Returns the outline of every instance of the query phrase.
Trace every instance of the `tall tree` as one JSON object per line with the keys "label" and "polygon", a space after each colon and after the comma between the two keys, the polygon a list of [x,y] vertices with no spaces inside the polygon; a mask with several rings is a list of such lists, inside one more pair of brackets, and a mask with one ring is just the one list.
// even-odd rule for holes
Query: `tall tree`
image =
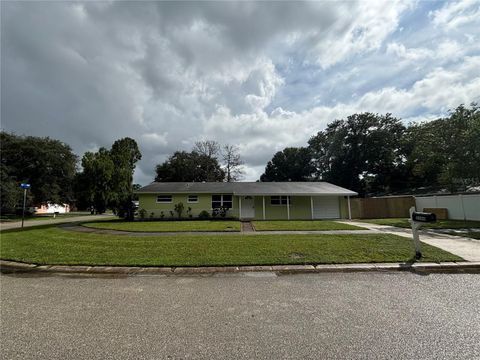
{"label": "tall tree", "polygon": [[[30,194],[34,204],[41,204],[49,202],[58,203],[71,203],[73,199],[73,179],[75,175],[77,158],[68,145],[57,140],[46,137],[20,136],[4,132],[0,132],[1,149],[2,181],[6,180],[10,187],[14,183],[18,184],[24,182],[31,184]],[[10,192],[5,186],[2,190]],[[6,202],[7,197],[2,197]]]}
{"label": "tall tree", "polygon": [[195,153],[201,156],[199,158],[202,162],[203,169],[207,174],[215,172],[215,164],[218,163],[218,158],[220,154],[220,146],[218,142],[213,140],[204,140],[200,141],[196,141],[194,146],[192,150],[192,154]]}
{"label": "tall tree", "polygon": [[9,173],[6,166],[2,162],[0,165],[0,213],[14,213],[17,205],[19,205],[21,201],[22,196],[22,192],[18,184],[13,177]]}
{"label": "tall tree", "polygon": [[98,213],[104,213],[110,204],[114,195],[112,191],[112,183],[114,180],[115,165],[108,150],[102,147],[97,153],[86,152],[82,159],[82,164],[83,172],[77,175],[77,196],[82,199],[81,201],[88,203],[88,206],[93,206]]}
{"label": "tall tree", "polygon": [[349,115],[346,120],[337,120],[328,125],[326,129],[320,132],[309,140],[309,148],[312,152],[316,168],[316,177],[356,191],[360,193],[371,192],[388,192],[396,188],[404,186],[405,177],[404,175],[405,157],[402,139],[405,129],[400,120],[393,117],[389,114],[383,115],[368,113]]}
{"label": "tall tree", "polygon": [[203,141],[199,141],[195,142],[194,148],[191,150],[201,155],[203,155],[207,157],[217,159],[220,153],[220,146],[218,142],[213,140],[201,140]]}
{"label": "tall tree", "polygon": [[138,148],[136,141],[130,138],[123,138],[114,142],[111,149],[101,148],[95,153],[89,152],[85,153],[82,159],[83,172],[77,175],[76,188],[78,202],[83,205],[94,206],[97,212],[103,213],[107,208],[111,208],[118,215],[122,217],[132,218],[133,212],[132,213],[133,187],[132,181],[136,164],[141,158],[141,154]]}
{"label": "tall tree", "polygon": [[223,181],[225,177],[225,172],[221,169],[220,165],[216,159],[200,154],[195,151],[190,152],[181,151],[177,151],[165,162],[156,166],[156,176],[155,181],[164,182],[188,182],[193,181],[197,182],[208,181]]}
{"label": "tall tree", "polygon": [[132,211],[133,189],[133,174],[137,163],[142,157],[141,153],[135,140],[128,137],[121,139],[114,142],[110,151],[110,156],[115,166],[112,177],[110,207],[120,216],[126,216],[131,218],[133,215]]}
{"label": "tall tree", "polygon": [[425,123],[413,124],[408,128],[406,135],[406,141],[409,147],[408,159],[407,163],[411,171],[412,184],[417,187],[446,187],[452,191],[464,191],[468,186],[480,184],[480,108],[475,104],[471,104],[470,109],[461,104],[448,117]]}
{"label": "tall tree", "polygon": [[242,168],[243,162],[240,156],[238,146],[232,145],[223,145],[222,151],[222,155],[224,167],[226,178],[225,178],[227,182],[237,181],[240,180],[244,172]]}
{"label": "tall tree", "polygon": [[299,147],[301,148],[288,147],[283,150],[278,152],[273,156],[272,160],[267,163],[264,174],[261,174],[260,181],[264,182],[277,181],[307,181],[311,179],[315,169],[312,163],[312,158],[310,150],[307,148]]}

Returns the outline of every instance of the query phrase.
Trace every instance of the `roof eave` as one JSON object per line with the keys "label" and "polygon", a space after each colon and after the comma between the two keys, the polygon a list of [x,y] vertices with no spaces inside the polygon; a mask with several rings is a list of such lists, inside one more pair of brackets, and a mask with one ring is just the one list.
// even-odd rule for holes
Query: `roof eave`
{"label": "roof eave", "polygon": [[343,193],[290,193],[286,192],[276,193],[246,193],[218,191],[219,192],[205,191],[152,191],[134,191],[134,194],[221,194],[231,194],[237,196],[299,196],[356,196],[359,194],[355,192]]}
{"label": "roof eave", "polygon": [[293,193],[283,192],[281,193],[234,193],[234,195],[239,196],[293,196],[355,196],[359,194],[354,192],[350,193]]}

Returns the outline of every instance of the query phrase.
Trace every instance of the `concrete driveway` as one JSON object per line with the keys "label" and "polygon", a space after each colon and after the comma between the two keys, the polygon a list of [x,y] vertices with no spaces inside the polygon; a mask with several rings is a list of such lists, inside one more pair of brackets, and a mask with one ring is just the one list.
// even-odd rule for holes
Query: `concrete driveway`
{"label": "concrete driveway", "polygon": [[[445,234],[441,234],[424,230],[420,232],[420,240],[425,243],[442,249],[458,256],[459,256],[468,261],[480,262],[480,240]],[[393,234],[412,239],[412,230],[410,229],[374,224],[357,221],[337,221],[342,223],[360,226],[377,232],[384,233]]]}

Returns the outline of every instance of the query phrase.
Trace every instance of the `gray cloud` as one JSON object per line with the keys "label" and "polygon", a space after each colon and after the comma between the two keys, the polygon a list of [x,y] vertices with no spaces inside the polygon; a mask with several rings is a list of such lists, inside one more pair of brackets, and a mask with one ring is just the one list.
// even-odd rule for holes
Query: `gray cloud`
{"label": "gray cloud", "polygon": [[[343,93],[348,74],[353,68],[347,61],[358,56],[364,57],[361,74],[355,72],[355,83],[360,88],[377,76],[374,68],[368,68],[368,57],[398,56],[405,68],[411,66],[407,61],[430,61],[431,50],[411,49],[393,39],[388,49],[384,42],[397,30],[401,15],[412,8],[400,1],[381,3],[349,2],[344,3],[324,2],[84,2],[2,2],[1,115],[3,129],[23,134],[55,137],[71,144],[77,154],[103,146],[109,146],[118,138],[129,136],[137,139],[143,154],[134,179],[145,184],[153,179],[153,167],[177,149],[189,149],[197,139],[209,139],[239,145],[246,163],[247,180],[255,180],[272,155],[286,146],[301,146],[313,134],[335,118],[357,111],[389,111],[387,104],[400,114],[417,115],[417,107],[433,108],[445,100],[465,100],[470,92],[478,90],[477,76],[461,76],[472,71],[468,64],[476,64],[477,49],[473,44],[461,59],[455,58],[459,68],[441,68],[427,71],[422,78],[413,78],[410,89],[395,89],[395,83],[352,96],[354,85]],[[292,89],[301,89],[304,94],[315,90],[318,77],[336,66],[341,68],[324,82],[340,93],[330,95],[343,100],[324,99],[311,106]],[[316,71],[297,77],[306,81],[294,84],[291,75],[278,69],[288,69],[290,63],[301,64]],[[448,79],[455,79],[455,97],[446,88],[427,101],[429,89],[447,84]],[[291,89],[284,105],[273,101],[282,89]],[[442,25],[451,18],[436,11],[432,17],[433,29],[441,18]],[[391,60],[382,61],[386,73]],[[474,33],[469,40],[472,44],[478,43]],[[435,57],[441,67],[447,62]],[[289,111],[288,104],[296,107],[297,111]],[[465,21],[472,29],[474,20]]]}

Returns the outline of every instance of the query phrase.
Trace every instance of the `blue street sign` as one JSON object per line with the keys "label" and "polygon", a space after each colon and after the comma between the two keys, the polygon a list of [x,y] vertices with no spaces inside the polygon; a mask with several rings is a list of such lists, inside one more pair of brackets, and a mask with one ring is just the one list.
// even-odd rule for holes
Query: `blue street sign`
{"label": "blue street sign", "polygon": [[26,189],[30,188],[31,185],[29,184],[24,183],[20,184],[20,187],[24,189]]}

